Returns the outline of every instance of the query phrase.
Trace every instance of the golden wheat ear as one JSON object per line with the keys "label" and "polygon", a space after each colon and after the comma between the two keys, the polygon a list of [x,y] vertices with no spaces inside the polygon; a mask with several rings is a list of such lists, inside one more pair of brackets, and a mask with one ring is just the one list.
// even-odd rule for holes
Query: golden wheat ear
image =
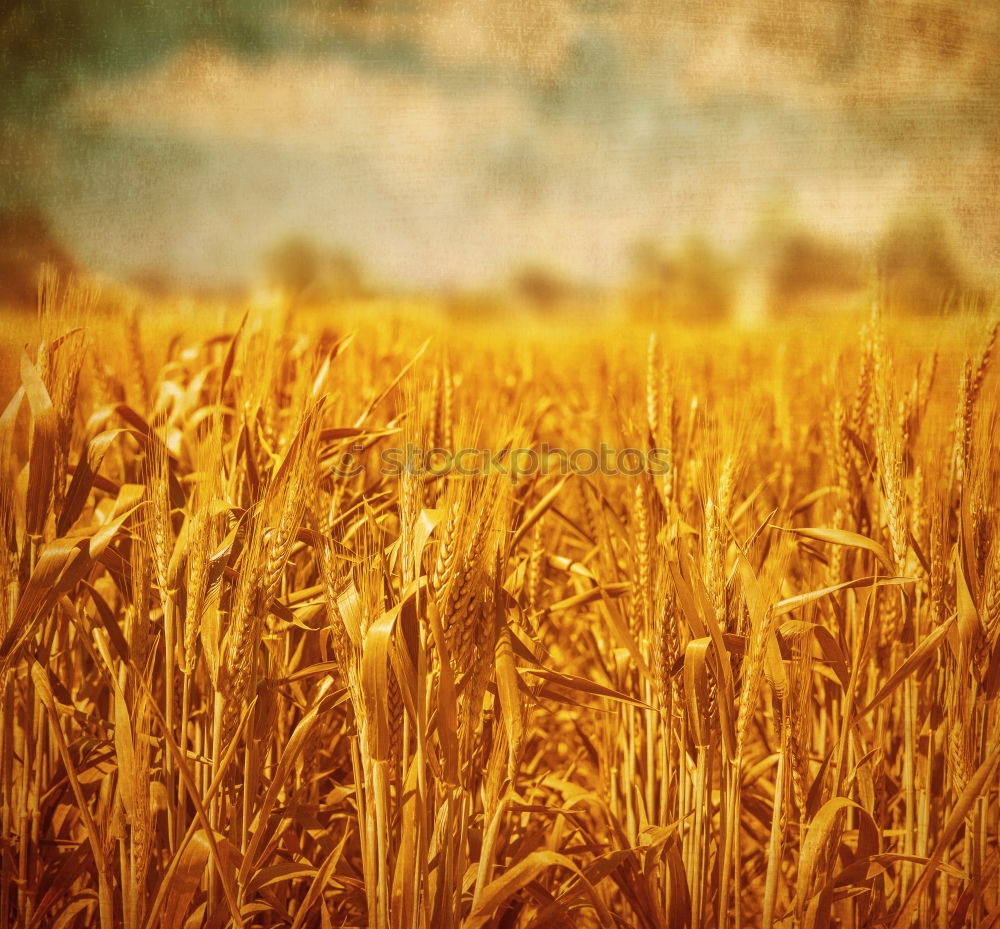
{"label": "golden wheat ear", "polygon": [[[402,929],[808,926],[987,929],[996,922],[1000,660],[996,326],[970,349],[960,333],[875,313],[861,334],[790,326],[749,334],[721,327],[694,333],[663,324],[654,337],[614,322],[570,338],[564,327],[479,328],[335,308],[321,314],[278,304],[220,332],[206,314],[181,321],[157,312],[103,318],[82,291],[49,277],[43,281],[40,318],[0,417],[0,929],[143,929],[233,925]],[[382,473],[380,455],[401,446],[487,449],[505,467],[520,449],[594,450],[603,442],[669,449],[667,474]],[[363,474],[336,474],[332,466],[356,443],[367,457]]]}

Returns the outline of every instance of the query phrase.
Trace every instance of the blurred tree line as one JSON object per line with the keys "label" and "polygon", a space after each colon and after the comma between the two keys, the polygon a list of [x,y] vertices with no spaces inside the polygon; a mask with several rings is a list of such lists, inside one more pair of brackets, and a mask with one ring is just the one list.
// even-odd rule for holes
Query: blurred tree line
{"label": "blurred tree line", "polygon": [[[756,318],[806,316],[864,306],[876,279],[891,310],[923,315],[984,306],[991,298],[991,289],[968,270],[945,222],[934,211],[899,215],[888,224],[873,252],[866,252],[795,225],[756,233],[743,249],[729,254],[698,235],[670,246],[646,239],[632,248],[630,276],[623,293],[629,314],[640,321],[719,321],[734,317]],[[327,246],[303,235],[291,235],[276,243],[262,258],[260,279],[300,303],[313,304],[370,297],[377,290],[357,257],[344,248]],[[41,212],[25,208],[0,210],[0,303],[9,307],[34,305],[39,267],[48,262],[65,274],[79,268],[74,256],[62,245]],[[518,306],[535,315],[552,315],[598,301],[597,292],[544,265],[529,263],[514,272],[504,294],[493,294],[489,307]],[[129,282],[140,290],[157,296],[184,288],[152,268]],[[468,311],[468,293],[458,303]],[[487,311],[474,301],[475,313]],[[747,301],[759,303],[748,311]]]}
{"label": "blurred tree line", "polygon": [[963,259],[948,226],[939,213],[929,210],[898,214],[887,225],[873,249],[861,249],[793,223],[766,225],[753,234],[741,249],[726,253],[701,236],[693,236],[671,247],[646,239],[633,248],[631,277],[625,291],[630,316],[649,322],[661,320],[715,321],[736,317],[750,320],[813,315],[864,307],[876,281],[890,309],[905,313],[924,315],[982,306],[991,299],[991,289],[972,272]]}

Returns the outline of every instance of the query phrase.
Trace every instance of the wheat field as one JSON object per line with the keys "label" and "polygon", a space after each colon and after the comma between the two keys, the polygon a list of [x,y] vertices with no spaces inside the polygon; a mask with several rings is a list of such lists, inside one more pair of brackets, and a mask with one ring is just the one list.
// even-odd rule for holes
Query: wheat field
{"label": "wheat field", "polygon": [[[879,313],[835,327],[796,326],[757,335],[727,330],[514,328],[437,325],[401,314],[354,317],[281,307],[175,316],[108,310],[85,285],[44,279],[38,318],[7,332],[0,436],[3,602],[0,611],[0,928],[369,927],[376,929],[544,929],[548,927],[990,927],[1000,925],[1000,494],[995,324],[983,317],[917,324]],[[565,450],[655,449],[669,466],[637,470],[519,468],[542,443]],[[476,473],[379,467],[388,449],[493,449],[492,466]]]}

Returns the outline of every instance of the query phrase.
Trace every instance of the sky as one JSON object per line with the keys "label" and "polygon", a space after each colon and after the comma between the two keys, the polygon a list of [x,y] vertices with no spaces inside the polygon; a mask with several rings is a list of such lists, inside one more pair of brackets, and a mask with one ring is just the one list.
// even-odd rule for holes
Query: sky
{"label": "sky", "polygon": [[118,5],[102,0],[60,0],[42,6],[16,0],[3,25],[0,153],[8,178],[0,203],[38,206],[68,249],[95,270],[127,277],[152,270],[190,284],[246,283],[259,273],[266,252],[291,234],[354,253],[377,280],[417,287],[467,287],[497,281],[517,266],[536,262],[580,280],[609,284],[627,275],[631,247],[639,240],[670,242],[697,233],[726,249],[745,248],[776,210],[820,234],[870,248],[893,215],[935,208],[944,215],[976,264],[1000,266],[1000,3],[809,0],[801,4],[731,0],[711,4],[644,0],[432,0],[192,4],[184,0]]}

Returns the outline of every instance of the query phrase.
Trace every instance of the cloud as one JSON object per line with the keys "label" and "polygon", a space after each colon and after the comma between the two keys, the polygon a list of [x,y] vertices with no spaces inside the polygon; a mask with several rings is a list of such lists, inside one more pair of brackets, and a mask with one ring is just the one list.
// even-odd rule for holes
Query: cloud
{"label": "cloud", "polygon": [[351,249],[384,278],[417,284],[474,283],[504,274],[518,262],[539,258],[570,273],[602,281],[621,275],[629,244],[639,237],[676,237],[696,230],[733,245],[752,231],[762,205],[780,196],[793,202],[804,220],[857,242],[873,241],[886,217],[915,198],[945,203],[985,257],[997,254],[996,188],[989,178],[1000,144],[995,135],[996,67],[988,48],[1000,22],[996,14],[943,3],[912,4],[886,3],[859,17],[853,4],[816,0],[778,18],[772,5],[732,0],[711,8],[692,4],[541,2],[511,6],[474,0],[390,7],[373,0],[362,13],[353,7],[297,6],[275,26],[284,37],[277,53],[251,58],[217,46],[187,44],[143,71],[113,80],[85,82],[67,102],[58,134],[63,150],[35,186],[62,231],[86,261],[121,274],[153,265],[192,280],[245,280],[275,240],[293,231]]}

